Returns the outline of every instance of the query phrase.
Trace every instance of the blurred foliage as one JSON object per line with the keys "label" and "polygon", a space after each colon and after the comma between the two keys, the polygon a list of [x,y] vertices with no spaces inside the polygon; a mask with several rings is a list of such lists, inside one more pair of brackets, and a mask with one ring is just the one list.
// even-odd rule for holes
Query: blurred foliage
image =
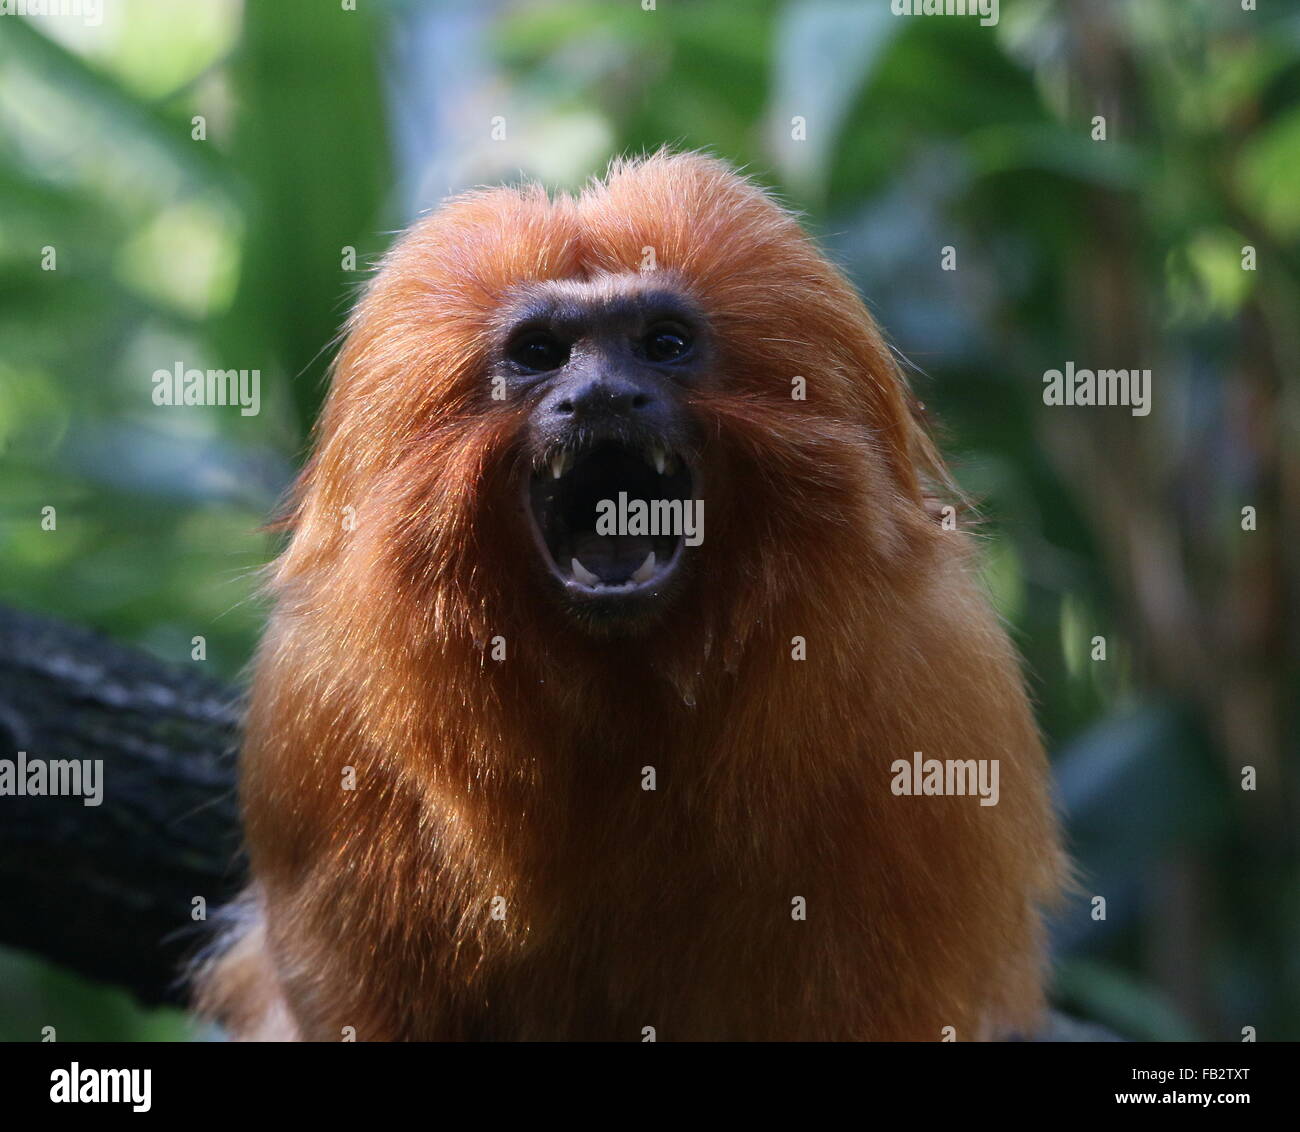
{"label": "blurred foliage", "polygon": [[[1069,1009],[1138,1038],[1300,1038],[1300,879],[1296,843],[1300,428],[1293,360],[1300,355],[1300,10],[1195,0],[1004,0],[996,27],[963,17],[893,17],[887,0],[660,0],[651,12],[632,2],[327,4],[238,0],[109,0],[103,26],[0,19],[0,598],[90,624],[188,664],[193,636],[204,635],[214,671],[233,678],[250,655],[262,614],[251,596],[274,543],[259,531],[301,456],[341,317],[390,232],[454,187],[526,173],[576,187],[614,152],[700,146],[742,164],[791,203],[859,285],[909,368],[964,485],[984,511],[988,583],[1026,658],[1080,868],[1080,894],[1058,916],[1059,998]],[[180,1037],[186,1030],[18,956],[0,956],[0,1038],[29,1037],[58,1018],[61,1036]],[[1154,411],[1044,409],[1040,376],[1065,363],[1154,369]],[[154,407],[149,374],[176,364],[261,369],[263,412]],[[58,508],[58,536],[39,527],[43,506]],[[1259,791],[1240,790],[1241,766],[1258,768]],[[509,123],[509,143],[489,140],[494,114]],[[1245,505],[1259,509],[1259,530],[1241,530]],[[1092,896],[1106,896],[1106,921],[1090,918]],[[942,270],[943,248],[955,248],[957,271]]]}

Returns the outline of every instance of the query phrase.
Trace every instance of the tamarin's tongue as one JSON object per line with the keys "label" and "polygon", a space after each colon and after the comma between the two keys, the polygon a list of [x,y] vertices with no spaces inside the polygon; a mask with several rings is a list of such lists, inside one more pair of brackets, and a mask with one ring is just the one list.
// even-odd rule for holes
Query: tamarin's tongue
{"label": "tamarin's tongue", "polygon": [[593,531],[577,533],[573,541],[573,555],[589,573],[594,574],[602,583],[615,584],[626,582],[646,561],[653,549],[652,538],[647,535],[624,535],[618,536],[600,535]]}

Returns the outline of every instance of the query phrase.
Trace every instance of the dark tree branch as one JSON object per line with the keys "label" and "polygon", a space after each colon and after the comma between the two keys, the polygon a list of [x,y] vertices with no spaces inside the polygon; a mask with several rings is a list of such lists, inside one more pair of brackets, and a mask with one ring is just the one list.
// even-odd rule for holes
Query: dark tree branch
{"label": "dark tree branch", "polygon": [[0,759],[89,759],[103,762],[103,804],[88,807],[80,797],[0,796],[0,943],[26,948],[85,975],[128,988],[145,1004],[182,1001],[177,976],[184,957],[202,940],[202,925],[191,918],[194,897],[203,896],[211,913],[234,893],[240,883],[239,822],[235,797],[235,754],[239,709],[231,690],[193,670],[169,665],[94,633],[0,606]]}

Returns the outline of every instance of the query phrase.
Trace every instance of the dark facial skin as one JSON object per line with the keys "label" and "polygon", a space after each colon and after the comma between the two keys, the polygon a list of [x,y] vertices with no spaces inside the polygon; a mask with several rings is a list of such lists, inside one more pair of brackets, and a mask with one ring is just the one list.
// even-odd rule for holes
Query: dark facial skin
{"label": "dark facial skin", "polygon": [[683,506],[701,496],[696,437],[684,396],[709,379],[711,356],[707,323],[683,289],[657,277],[631,275],[543,284],[530,288],[508,312],[500,337],[498,368],[512,391],[535,398],[524,439],[532,470],[523,486],[528,525],[549,585],[584,624],[631,624],[650,618],[671,599],[688,551],[681,532],[600,534],[596,531],[597,503],[608,500],[681,501]]}

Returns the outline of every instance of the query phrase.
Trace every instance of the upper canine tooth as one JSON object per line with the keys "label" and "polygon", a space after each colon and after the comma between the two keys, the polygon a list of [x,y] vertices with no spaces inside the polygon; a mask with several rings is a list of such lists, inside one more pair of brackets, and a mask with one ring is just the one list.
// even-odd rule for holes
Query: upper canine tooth
{"label": "upper canine tooth", "polygon": [[650,453],[652,462],[655,467],[658,474],[663,475],[668,462],[668,458],[664,449],[657,445],[652,445]]}
{"label": "upper canine tooth", "polygon": [[562,477],[567,469],[569,464],[569,458],[567,452],[561,450],[553,455],[550,463],[552,474],[554,479],[558,479]]}
{"label": "upper canine tooth", "polygon": [[655,552],[651,550],[641,565],[631,576],[631,581],[637,583],[641,583],[649,580],[655,574],[656,557]]}
{"label": "upper canine tooth", "polygon": [[576,556],[571,559],[571,566],[573,577],[580,582],[587,585],[596,585],[600,580],[598,576],[590,571],[582,565]]}

